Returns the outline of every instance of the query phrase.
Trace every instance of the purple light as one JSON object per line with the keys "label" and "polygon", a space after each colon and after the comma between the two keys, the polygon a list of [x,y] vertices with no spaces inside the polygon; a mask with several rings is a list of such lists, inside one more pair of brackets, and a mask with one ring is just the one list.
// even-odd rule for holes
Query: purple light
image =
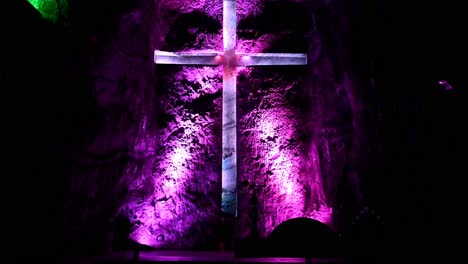
{"label": "purple light", "polygon": [[446,91],[454,89],[453,88],[446,80],[442,80],[437,83],[441,85],[442,85]]}
{"label": "purple light", "polygon": [[[221,99],[217,98],[208,101],[209,106],[217,110],[202,110],[193,111],[189,108],[199,104],[196,100],[218,93],[221,87],[222,67],[195,67],[183,66],[182,70],[168,77],[167,81],[161,89],[167,92],[159,103],[164,111],[174,119],[168,122],[166,127],[161,127],[157,135],[146,132],[146,121],[142,126],[141,138],[135,139],[134,152],[148,153],[149,158],[138,165],[127,168],[127,173],[137,175],[130,189],[135,193],[124,207],[129,218],[137,224],[130,237],[139,243],[159,248],[186,248],[195,245],[199,234],[192,230],[201,224],[212,221],[219,209],[218,197],[221,175],[219,168],[219,147],[217,143],[220,137],[213,129],[221,121],[215,116],[220,115]],[[267,199],[261,199],[260,206],[259,225],[265,228],[259,234],[265,238],[279,224],[289,219],[297,217],[308,217],[329,224],[331,219],[332,211],[323,190],[320,159],[316,144],[299,143],[293,148],[287,148],[289,139],[297,139],[297,132],[303,125],[298,117],[299,113],[291,106],[284,103],[271,107],[260,106],[239,121],[239,127],[246,125],[248,129],[253,131],[249,136],[248,142],[255,142],[250,149],[242,145],[253,156],[259,156],[258,164],[245,162],[244,174],[253,179],[266,180],[266,186],[261,190]],[[174,1],[164,1],[166,6],[173,2],[173,10],[184,9],[181,13],[202,9],[214,17],[220,17],[222,1]],[[263,52],[276,37],[272,34],[265,34],[254,40],[238,40],[236,51],[240,53]],[[264,1],[258,0],[238,0],[238,19],[260,12]],[[199,34],[196,42],[206,49],[222,50],[222,34],[210,36]],[[272,91],[264,95],[268,99],[261,102],[285,100],[282,91]],[[237,73],[244,73],[250,79],[251,67],[237,67]],[[205,203],[200,203],[200,198],[190,197],[189,193],[199,193],[208,198]],[[223,55],[218,55],[213,59],[219,64],[223,64]],[[251,60],[250,56],[240,56],[241,63]],[[278,89],[288,90],[293,84],[285,84]],[[280,94],[280,99],[272,98]],[[215,197],[211,205],[211,196]],[[258,118],[251,117],[258,114]]]}
{"label": "purple light", "polygon": [[[208,112],[194,112],[187,109],[186,104],[198,99],[202,94],[214,94],[221,88],[219,80],[221,74],[220,67],[184,67],[178,72],[169,78],[168,98],[160,101],[167,113],[175,118],[164,128],[160,128],[157,134],[146,132],[146,121],[141,126],[142,136],[136,139],[133,151],[143,158],[141,166],[132,165],[127,169],[127,173],[136,175],[130,187],[130,191],[135,193],[121,209],[122,213],[127,215],[133,222],[135,227],[129,237],[138,243],[158,248],[176,248],[189,247],[203,242],[196,232],[191,231],[193,226],[203,226],[216,216],[218,206],[217,201],[219,191],[216,182],[220,180],[216,170],[217,164],[209,162],[205,153],[216,153],[216,135],[212,131],[215,121]],[[182,83],[187,81],[198,85],[198,91],[190,87],[185,87]],[[195,199],[187,193],[204,193],[203,197]],[[213,102],[215,106],[219,107],[219,103]]]}
{"label": "purple light", "polygon": [[[164,263],[172,262],[176,263],[181,262],[216,263],[311,263],[309,262],[316,263],[315,259],[311,261],[301,258],[279,257],[241,258],[237,256],[232,252],[200,251],[170,251],[158,250],[156,251],[141,251],[139,255],[139,259],[144,262],[166,262]],[[339,259],[317,259],[317,263],[342,263],[343,261]]]}
{"label": "purple light", "polygon": [[249,73],[249,71],[247,67],[237,67],[237,75],[242,74]]}
{"label": "purple light", "polygon": [[[306,149],[305,145],[300,144],[295,148],[284,148],[288,141],[295,138],[297,130],[300,126],[300,121],[296,118],[297,114],[288,106],[254,111],[253,115],[258,117],[254,128],[248,128],[252,132],[251,136],[256,137],[252,142],[257,142],[253,147],[255,151],[254,156],[260,156],[258,162],[266,166],[252,170],[250,166],[255,167],[255,164],[248,164],[243,176],[254,180],[261,175],[268,175],[266,185],[262,188],[265,199],[259,199],[259,211],[268,213],[260,217],[259,224],[262,228],[260,236],[267,237],[277,225],[289,219],[297,217],[308,217],[330,225],[331,223],[332,208],[327,205],[327,200],[324,194],[320,172],[320,166],[317,149],[313,144],[308,154],[301,153],[300,149]],[[241,120],[242,123],[248,120]]]}

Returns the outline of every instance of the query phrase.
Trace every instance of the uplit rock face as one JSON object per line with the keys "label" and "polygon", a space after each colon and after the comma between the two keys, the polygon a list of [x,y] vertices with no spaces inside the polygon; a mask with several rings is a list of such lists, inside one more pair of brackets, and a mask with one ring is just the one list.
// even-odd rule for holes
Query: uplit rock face
{"label": "uplit rock face", "polygon": [[243,98],[241,106],[245,112],[240,120],[241,144],[241,168],[240,179],[242,188],[240,193],[241,207],[241,220],[239,224],[242,231],[241,237],[257,236],[264,237],[268,236],[277,225],[288,219],[305,216],[329,223],[332,211],[327,202],[328,200],[323,191],[322,175],[320,171],[319,153],[314,145],[309,149],[308,142],[307,127],[303,127],[307,117],[300,105],[296,104],[299,96],[298,91],[303,84],[298,81],[305,70],[298,68],[296,74],[281,67],[269,69],[254,69],[249,76],[249,85],[243,88],[249,92],[248,96]]}
{"label": "uplit rock face", "polygon": [[[131,195],[120,212],[132,219],[134,226],[130,237],[139,243],[159,248],[217,248],[220,240],[220,208],[221,186],[220,178],[221,148],[221,84],[222,73],[220,68],[208,67],[157,66],[158,73],[163,76],[157,86],[158,104],[156,108],[159,113],[157,122],[159,131],[156,136],[158,140],[150,142],[143,140],[141,150],[150,146],[155,150],[136,172],[134,178],[142,174],[141,180],[131,185]],[[161,17],[166,17],[169,13],[178,12],[172,18],[172,24],[162,24],[161,28],[166,28],[164,50],[212,49],[220,49],[221,37],[219,33],[221,25],[217,20],[197,13],[203,10],[205,4],[194,1],[183,3],[179,1],[161,2]],[[137,164],[129,162],[128,171],[134,171]]]}
{"label": "uplit rock face", "polygon": [[[220,69],[212,68],[176,67],[176,69],[165,68],[160,70],[170,77],[162,82],[158,88],[160,112],[158,142],[150,142],[145,145],[152,145],[157,148],[156,152],[144,162],[144,167],[137,172],[145,174],[144,181],[132,184],[131,189],[135,192],[122,212],[131,217],[136,227],[131,236],[135,240],[140,243],[160,248],[200,248],[215,247],[219,238],[216,233],[219,219],[219,198],[221,194],[219,169],[221,148],[219,143],[220,127]],[[129,170],[133,170],[136,164],[129,164]],[[140,190],[147,190],[143,195]]]}
{"label": "uplit rock face", "polygon": [[[238,68],[239,158],[239,217],[235,224],[234,237],[268,236],[275,227],[287,219],[305,216],[333,225],[332,216],[338,185],[346,166],[353,167],[349,159],[351,142],[350,131],[360,126],[351,119],[356,103],[352,83],[336,57],[347,51],[326,49],[327,41],[337,44],[341,41],[339,32],[321,32],[309,12],[318,9],[325,14],[334,8],[330,3],[311,7],[294,1],[281,3],[273,1],[238,1],[238,52],[308,52],[312,63],[308,66],[252,68]],[[127,170],[135,180],[131,185],[131,194],[121,212],[129,217],[135,226],[130,237],[137,242],[159,248],[215,248],[222,237],[217,232],[220,222],[220,208],[221,164],[220,160],[222,67],[194,67],[161,65],[156,67],[162,78],[156,87],[158,96],[158,133],[155,140],[143,137],[134,147],[143,150],[150,148],[152,153],[141,163],[128,163]],[[161,1],[161,23],[163,44],[161,49],[173,51],[194,50],[222,50],[222,1],[172,1]],[[323,15],[326,22],[339,23],[333,15]]]}
{"label": "uplit rock face", "polygon": [[[77,50],[83,53],[74,60],[82,76],[88,77],[90,83],[79,88],[83,94],[88,88],[93,99],[80,110],[88,119],[77,124],[73,124],[76,144],[72,153],[68,183],[65,221],[69,246],[72,250],[95,251],[109,250],[115,228],[114,220],[126,198],[129,188],[140,185],[142,180],[146,179],[145,169],[148,165],[147,161],[153,156],[157,140],[157,130],[155,117],[154,89],[156,81],[154,67],[151,57],[153,50],[158,44],[159,27],[157,23],[153,23],[157,18],[157,8],[152,1],[143,0],[130,3],[125,1],[115,2],[104,1],[97,4],[84,1],[70,1],[70,23],[74,30]],[[139,193],[145,193],[146,189],[142,188]]]}
{"label": "uplit rock face", "polygon": [[[222,50],[222,0],[210,1],[167,0],[163,1],[140,1],[130,4],[124,1],[108,31],[111,38],[90,56],[93,93],[96,110],[94,131],[77,153],[72,171],[68,220],[74,227],[75,236],[88,236],[81,231],[100,233],[106,243],[111,240],[113,216],[122,215],[131,221],[130,238],[139,243],[158,248],[218,249],[222,240],[221,193],[221,110],[222,67],[155,66],[152,60],[154,49],[173,51],[196,50]],[[238,52],[293,52],[308,53],[309,66],[238,68],[239,216],[234,222],[233,238],[266,237],[282,222],[293,217],[305,216],[333,225],[343,205],[342,200],[353,204],[359,191],[357,178],[363,167],[364,124],[361,118],[364,104],[347,65],[346,32],[346,20],[337,19],[335,2],[325,1],[307,5],[301,1],[259,1],[238,0]],[[91,44],[107,37],[98,34],[90,37]],[[346,185],[346,195],[342,195],[341,185]]]}

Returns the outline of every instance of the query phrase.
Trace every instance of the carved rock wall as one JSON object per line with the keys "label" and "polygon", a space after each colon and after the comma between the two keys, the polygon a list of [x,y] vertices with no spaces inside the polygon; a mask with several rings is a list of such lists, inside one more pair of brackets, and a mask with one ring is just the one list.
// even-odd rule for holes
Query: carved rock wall
{"label": "carved rock wall", "polygon": [[[234,238],[267,237],[278,224],[293,217],[310,217],[334,226],[333,209],[339,203],[340,183],[346,181],[349,205],[359,201],[360,148],[366,123],[359,119],[365,102],[359,95],[347,61],[346,17],[340,19],[337,3],[308,4],[298,1],[238,1],[238,52],[308,52],[310,64],[305,67],[276,67],[238,68],[239,187],[239,216],[233,227]],[[196,67],[159,65],[155,67],[160,77],[155,89],[158,96],[158,133],[141,135],[137,145],[140,150],[150,147],[155,152],[140,163],[129,162],[125,171],[128,178],[136,179],[130,186],[130,195],[121,212],[132,220],[133,226],[131,237],[137,242],[159,248],[216,248],[229,234],[220,232],[219,226],[223,224],[220,212],[220,143],[222,68],[218,67]],[[162,50],[173,51],[206,50],[222,50],[222,1],[160,1]]]}
{"label": "carved rock wall", "polygon": [[[358,202],[359,180],[366,166],[362,162],[370,154],[361,148],[366,144],[365,120],[361,119],[367,99],[360,97],[362,87],[357,85],[347,57],[347,18],[339,2],[265,1],[238,1],[238,52],[307,52],[310,64],[305,67],[263,67],[238,69],[239,187],[239,215],[231,230],[226,230],[220,213],[221,183],[220,149],[221,139],[221,68],[153,65],[153,49],[161,49],[174,51],[207,49],[222,50],[221,27],[222,1],[144,1],[76,1],[69,1],[67,22],[50,30],[49,38],[39,37],[50,52],[56,51],[53,59],[54,69],[41,64],[48,56],[39,53],[35,54],[34,67],[41,70],[32,74],[37,82],[43,84],[52,83],[50,91],[31,90],[31,98],[26,100],[36,120],[46,119],[43,134],[36,133],[34,137],[22,137],[28,147],[38,150],[50,150],[30,172],[50,173],[47,182],[36,179],[51,196],[43,201],[60,200],[53,215],[62,215],[67,249],[80,252],[96,252],[110,249],[115,236],[116,218],[122,216],[130,221],[130,237],[137,242],[159,248],[215,249],[230,233],[236,238],[265,237],[283,221],[296,216],[308,216],[339,227],[337,220],[344,208]],[[50,183],[60,182],[65,191],[57,193]],[[41,222],[55,223],[60,218],[48,217]],[[58,73],[53,77],[44,77],[49,69]],[[23,36],[22,47],[27,48],[29,39]],[[64,100],[53,100],[51,95],[60,96]]]}

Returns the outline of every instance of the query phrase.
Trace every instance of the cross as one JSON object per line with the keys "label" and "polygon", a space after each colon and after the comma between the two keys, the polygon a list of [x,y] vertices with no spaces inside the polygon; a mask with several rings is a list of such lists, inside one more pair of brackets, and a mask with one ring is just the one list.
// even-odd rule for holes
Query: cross
{"label": "cross", "polygon": [[222,189],[221,206],[223,213],[236,217],[237,213],[237,119],[236,109],[237,107],[236,76],[236,67],[276,65],[307,65],[307,58],[306,54],[292,53],[236,53],[236,0],[223,0],[223,53],[217,52],[204,52],[200,51],[184,52],[169,52],[156,50],[154,54],[154,60],[156,64],[210,65],[214,66],[223,65],[222,115]]}

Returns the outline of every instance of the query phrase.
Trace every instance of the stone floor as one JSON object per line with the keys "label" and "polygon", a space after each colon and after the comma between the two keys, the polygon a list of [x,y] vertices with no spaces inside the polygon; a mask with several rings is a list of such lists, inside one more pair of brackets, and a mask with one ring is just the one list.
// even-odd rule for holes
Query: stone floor
{"label": "stone floor", "polygon": [[102,264],[107,263],[190,263],[327,263],[331,264],[336,263],[350,263],[344,259],[336,258],[314,258],[310,259],[300,258],[292,258],[264,257],[240,258],[235,256],[234,252],[186,251],[146,251],[138,252],[127,251],[123,252],[117,252],[105,257],[96,258],[90,262]]}

